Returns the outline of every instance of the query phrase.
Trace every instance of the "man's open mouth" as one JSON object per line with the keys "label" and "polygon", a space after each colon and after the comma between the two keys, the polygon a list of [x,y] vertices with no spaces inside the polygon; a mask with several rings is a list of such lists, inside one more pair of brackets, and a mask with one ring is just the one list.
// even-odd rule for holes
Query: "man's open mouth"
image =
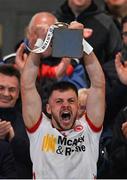
{"label": "man's open mouth", "polygon": [[71,116],[71,113],[69,111],[65,111],[61,113],[61,119],[65,121],[66,121],[70,120]]}

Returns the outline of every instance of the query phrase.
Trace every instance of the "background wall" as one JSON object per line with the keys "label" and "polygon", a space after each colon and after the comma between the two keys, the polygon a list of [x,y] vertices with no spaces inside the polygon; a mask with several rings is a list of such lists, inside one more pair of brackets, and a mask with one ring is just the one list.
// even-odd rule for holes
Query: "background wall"
{"label": "background wall", "polygon": [[24,38],[24,30],[32,16],[37,12],[42,11],[53,11],[64,1],[62,0],[0,0],[0,54],[4,55],[3,56],[13,52],[14,51],[14,47],[17,43],[18,42]]}
{"label": "background wall", "polygon": [[[14,52],[14,48],[17,43],[24,38],[24,30],[32,16],[37,12],[42,11],[54,11],[65,1],[63,0],[0,0],[0,57],[8,54]],[[98,3],[104,1],[102,0],[96,0],[97,2]]]}

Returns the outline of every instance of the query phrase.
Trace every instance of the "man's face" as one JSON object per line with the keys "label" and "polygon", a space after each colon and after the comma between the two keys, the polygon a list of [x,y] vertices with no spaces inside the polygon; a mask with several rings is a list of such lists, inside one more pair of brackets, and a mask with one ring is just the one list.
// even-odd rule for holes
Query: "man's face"
{"label": "man's face", "polygon": [[122,35],[124,45],[126,45],[127,47],[127,22],[123,24]]}
{"label": "man's face", "polygon": [[70,5],[71,4],[72,4],[78,7],[82,7],[82,6],[86,5],[89,0],[68,0]]}
{"label": "man's face", "polygon": [[14,76],[8,76],[1,73],[0,74],[0,108],[7,108],[14,107],[19,95],[19,83],[18,79]]}
{"label": "man's face", "polygon": [[62,91],[63,92],[56,90],[54,91],[49,99],[49,104],[47,104],[47,112],[51,114],[52,116],[52,123],[54,127],[60,130],[68,130],[72,128],[75,122],[77,116],[78,110],[78,98],[75,92],[71,89],[70,90]]}
{"label": "man's face", "polygon": [[106,3],[110,4],[109,5],[118,7],[125,4],[126,2],[127,4],[127,0],[106,0]]}
{"label": "man's face", "polygon": [[[33,49],[35,43],[37,39],[37,37],[38,37],[44,40],[47,34],[49,27],[55,23],[56,22],[54,18],[52,17],[51,17],[44,15],[38,15],[34,20],[32,24],[32,26],[29,31],[28,34],[29,46]],[[51,46],[49,46],[46,51],[42,54],[43,57],[47,57],[51,55],[51,50],[52,52]]]}

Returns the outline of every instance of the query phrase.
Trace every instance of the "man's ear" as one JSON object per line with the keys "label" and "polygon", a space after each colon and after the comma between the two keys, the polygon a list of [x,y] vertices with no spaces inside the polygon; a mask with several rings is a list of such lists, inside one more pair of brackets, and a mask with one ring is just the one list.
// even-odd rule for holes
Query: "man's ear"
{"label": "man's ear", "polygon": [[51,114],[51,109],[49,104],[46,104],[46,110],[48,114]]}

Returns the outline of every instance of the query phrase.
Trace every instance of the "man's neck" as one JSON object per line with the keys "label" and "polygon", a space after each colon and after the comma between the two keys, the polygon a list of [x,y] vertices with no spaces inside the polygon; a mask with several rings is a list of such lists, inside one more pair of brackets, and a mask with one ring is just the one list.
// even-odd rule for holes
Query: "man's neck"
{"label": "man's neck", "polygon": [[87,0],[87,2],[82,6],[76,6],[72,3],[69,1],[68,0],[68,4],[72,11],[76,17],[80,14],[82,13],[80,12],[82,12],[86,9],[91,5],[92,0]]}

